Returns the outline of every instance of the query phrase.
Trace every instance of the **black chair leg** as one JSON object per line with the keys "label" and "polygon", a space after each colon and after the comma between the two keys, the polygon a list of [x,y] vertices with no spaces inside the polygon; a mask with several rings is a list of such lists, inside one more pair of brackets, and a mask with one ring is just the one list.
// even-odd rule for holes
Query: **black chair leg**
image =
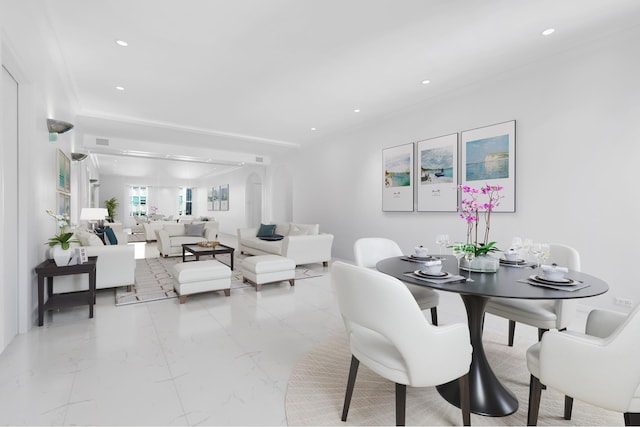
{"label": "black chair leg", "polygon": [[404,426],[405,424],[406,397],[406,385],[397,383],[395,384],[396,404],[396,426]]}
{"label": "black chair leg", "polygon": [[432,307],[430,310],[431,313],[432,325],[437,326],[438,326],[438,320],[437,311],[437,307]]}
{"label": "black chair leg", "polygon": [[548,331],[548,329],[540,329],[539,327],[538,332],[538,337],[539,341],[541,340],[544,333]]}
{"label": "black chair leg", "polygon": [[462,412],[463,424],[465,426],[471,426],[470,417],[470,397],[469,378],[468,374],[466,374],[458,379],[459,385],[460,403],[460,407]]}
{"label": "black chair leg", "polygon": [[571,420],[573,403],[573,398],[569,396],[565,395],[564,410],[564,419],[567,420]]}
{"label": "black chair leg", "polygon": [[352,356],[348,378],[348,382],[345,397],[342,416],[341,420],[346,421],[351,399],[353,392],[358,369],[359,365],[359,360],[352,355]]}
{"label": "black chair leg", "polygon": [[532,375],[531,375],[530,379],[529,402],[527,422],[527,426],[533,426],[537,425],[537,421],[539,412],[540,401],[542,389],[539,379]]}
{"label": "black chair leg", "polygon": [[640,413],[633,413],[626,412],[624,415],[625,425],[628,426],[640,426]]}
{"label": "black chair leg", "polygon": [[515,332],[516,322],[512,320],[509,320],[509,325],[508,342],[508,346],[513,347],[514,342],[514,338]]}

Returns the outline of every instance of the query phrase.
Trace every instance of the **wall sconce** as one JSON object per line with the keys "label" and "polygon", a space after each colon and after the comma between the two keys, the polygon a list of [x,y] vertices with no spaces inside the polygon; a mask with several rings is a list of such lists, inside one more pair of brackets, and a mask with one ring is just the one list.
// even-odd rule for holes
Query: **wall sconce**
{"label": "wall sconce", "polygon": [[49,138],[50,142],[55,142],[57,139],[57,135],[64,133],[72,129],[75,126],[72,124],[67,122],[51,119],[47,119],[47,126],[49,133]]}

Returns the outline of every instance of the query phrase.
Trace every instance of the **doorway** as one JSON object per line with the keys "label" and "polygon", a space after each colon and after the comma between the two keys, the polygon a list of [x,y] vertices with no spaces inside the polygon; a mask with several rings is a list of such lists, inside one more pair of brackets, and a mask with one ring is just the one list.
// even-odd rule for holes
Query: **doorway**
{"label": "doorway", "polygon": [[247,179],[246,188],[245,209],[247,221],[247,226],[251,228],[258,227],[260,226],[262,219],[262,202],[263,186],[262,181],[258,174],[252,172]]}

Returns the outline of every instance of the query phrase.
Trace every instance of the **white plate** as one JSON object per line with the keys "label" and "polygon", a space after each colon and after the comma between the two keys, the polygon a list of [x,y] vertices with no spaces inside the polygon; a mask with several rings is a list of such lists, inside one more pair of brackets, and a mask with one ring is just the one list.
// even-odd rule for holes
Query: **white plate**
{"label": "white plate", "polygon": [[543,278],[537,275],[533,275],[529,277],[533,281],[544,284],[563,285],[572,285],[577,283],[575,281],[571,279],[565,278],[560,281],[554,281]]}
{"label": "white plate", "polygon": [[425,273],[420,270],[415,270],[414,273],[418,276],[426,278],[434,278],[441,279],[446,278],[450,276],[450,274],[446,272],[441,272],[437,274],[434,275]]}
{"label": "white plate", "polygon": [[499,260],[501,263],[508,264],[517,265],[521,264],[525,264],[527,262],[523,259],[513,260],[508,260],[504,258],[500,258]]}
{"label": "white plate", "polygon": [[416,260],[425,261],[437,259],[430,255],[429,255],[425,257],[419,257],[415,255],[411,254],[413,255],[409,255],[409,258]]}

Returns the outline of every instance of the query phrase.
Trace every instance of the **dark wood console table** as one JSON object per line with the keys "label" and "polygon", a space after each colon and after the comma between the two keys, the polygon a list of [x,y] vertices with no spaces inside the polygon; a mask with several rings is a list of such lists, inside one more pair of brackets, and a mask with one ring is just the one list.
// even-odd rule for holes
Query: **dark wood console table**
{"label": "dark wood console table", "polygon": [[[87,304],[89,305],[89,317],[93,318],[94,305],[96,294],[96,270],[97,256],[87,258],[88,262],[75,265],[58,267],[52,259],[46,260],[34,268],[38,276],[38,326],[43,326],[43,320],[44,312],[48,310]],[[89,276],[89,290],[85,291],[60,294],[53,294],[53,278],[57,276],[80,274],[87,273]],[[44,300],[44,282],[45,276],[47,279],[47,294],[48,298],[46,302]]]}

